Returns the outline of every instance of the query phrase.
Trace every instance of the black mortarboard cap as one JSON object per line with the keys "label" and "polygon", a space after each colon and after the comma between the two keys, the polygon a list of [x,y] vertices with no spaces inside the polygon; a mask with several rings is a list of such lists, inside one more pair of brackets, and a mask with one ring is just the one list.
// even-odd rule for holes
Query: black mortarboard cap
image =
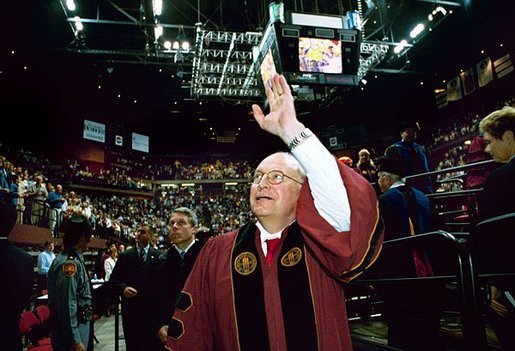
{"label": "black mortarboard cap", "polygon": [[406,122],[402,122],[399,127],[399,132],[402,132],[409,128],[412,128],[416,130],[417,132],[421,130],[419,123],[415,121],[404,121]]}
{"label": "black mortarboard cap", "polygon": [[377,166],[379,167],[379,171],[386,172],[398,175],[402,177],[404,177],[406,174],[405,160],[398,158],[392,158],[384,157],[377,162]]}
{"label": "black mortarboard cap", "polygon": [[68,247],[76,245],[78,243],[81,236],[92,236],[92,227],[91,223],[85,216],[81,215],[74,214],[68,219],[63,223],[62,231],[64,232],[63,241],[64,246]]}

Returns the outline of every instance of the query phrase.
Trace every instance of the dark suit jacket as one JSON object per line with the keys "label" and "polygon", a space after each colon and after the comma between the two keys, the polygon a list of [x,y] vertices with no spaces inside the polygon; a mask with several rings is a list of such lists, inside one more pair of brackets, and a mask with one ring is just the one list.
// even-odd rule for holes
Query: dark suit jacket
{"label": "dark suit jacket", "polygon": [[183,262],[177,250],[173,247],[169,249],[167,254],[161,257],[161,264],[159,276],[161,277],[162,283],[160,292],[161,296],[159,309],[158,313],[160,322],[158,328],[169,323],[173,315],[175,308],[175,302],[189,275],[204,244],[199,241],[196,241],[187,252]]}
{"label": "dark suit jacket", "polygon": [[[511,251],[514,231],[513,226],[513,221],[509,221],[505,220],[482,226],[479,233],[475,228],[472,232],[471,242],[474,249],[482,250],[478,258],[478,269],[488,272],[499,272],[513,271],[514,263],[513,253]],[[494,170],[488,177],[485,183],[484,189],[478,197],[478,218],[480,222],[490,218],[515,212],[515,157],[510,162]],[[515,283],[513,279],[502,279],[496,278],[495,285],[511,291],[515,291]],[[497,241],[493,242],[491,237],[495,237]],[[497,235],[488,235],[492,232]]]}
{"label": "dark suit jacket", "polygon": [[[123,318],[135,318],[142,321],[151,319],[147,312],[149,305],[155,303],[155,288],[153,278],[153,273],[157,269],[162,252],[150,246],[147,256],[145,264],[141,266],[137,249],[134,247],[127,250],[119,256],[109,282],[112,286],[115,292],[122,297],[122,314]],[[134,287],[138,292],[137,296],[128,299],[123,296],[123,290],[127,287]]]}
{"label": "dark suit jacket", "polygon": [[515,158],[512,158],[512,160],[506,164],[494,170],[488,177],[485,183],[484,189],[478,197],[478,212],[480,221],[488,218],[505,214],[515,212]]}
{"label": "dark suit jacket", "polygon": [[[388,190],[379,197],[379,205],[385,228],[384,241],[410,236],[410,230],[408,218],[409,214],[408,203],[405,193],[401,191],[403,187],[395,187]],[[392,247],[381,254],[380,259],[381,264],[374,265],[379,268],[380,266],[389,273],[395,271],[398,276],[408,276],[415,277],[415,267],[410,251],[405,248],[400,248]],[[430,230],[430,215],[431,211],[429,199],[420,191],[412,187],[404,187],[413,189],[413,198],[417,216],[414,222],[415,228],[415,233],[419,234]]]}
{"label": "dark suit jacket", "polygon": [[34,279],[34,263],[32,257],[27,253],[9,243],[6,238],[0,238],[0,280],[3,286],[0,290],[0,326],[2,326],[2,342],[0,348],[3,350],[21,350],[21,343],[19,329],[18,325],[21,313],[29,302],[32,291]]}

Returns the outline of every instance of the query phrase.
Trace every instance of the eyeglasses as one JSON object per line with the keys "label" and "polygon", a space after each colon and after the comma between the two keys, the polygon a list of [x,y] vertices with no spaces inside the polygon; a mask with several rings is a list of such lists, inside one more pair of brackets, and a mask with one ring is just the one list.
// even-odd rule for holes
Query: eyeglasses
{"label": "eyeglasses", "polygon": [[261,181],[266,174],[267,181],[271,184],[274,185],[277,185],[283,182],[284,178],[287,178],[301,185],[303,184],[303,183],[285,174],[281,171],[277,170],[272,170],[270,171],[265,173],[257,171],[253,174],[252,179],[252,183],[257,185],[257,184],[261,183]]}

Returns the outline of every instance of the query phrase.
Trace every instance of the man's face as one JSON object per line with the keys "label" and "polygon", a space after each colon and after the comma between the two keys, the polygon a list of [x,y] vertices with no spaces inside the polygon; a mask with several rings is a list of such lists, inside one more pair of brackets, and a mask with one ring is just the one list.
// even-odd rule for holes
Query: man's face
{"label": "man's face", "polygon": [[401,132],[401,137],[403,141],[408,142],[414,142],[417,136],[417,132],[415,128],[410,127]]}
{"label": "man's face", "polygon": [[141,226],[143,227],[139,228],[137,233],[136,240],[139,246],[142,248],[146,247],[149,243],[151,234],[150,231],[150,229],[146,226]]}
{"label": "man's face", "polygon": [[378,184],[382,193],[386,192],[390,187],[392,183],[391,180],[390,176],[386,174],[383,172],[379,172],[378,175]]}
{"label": "man's face", "polygon": [[273,154],[263,160],[257,168],[255,172],[262,172],[264,175],[259,184],[252,184],[250,192],[250,204],[253,214],[260,220],[269,217],[283,218],[285,222],[292,222],[295,218],[296,206],[300,191],[301,185],[293,180],[285,177],[281,183],[273,185],[268,181],[267,177],[268,171],[277,170],[282,172],[286,175],[302,182],[302,180],[295,169],[294,161],[283,154]]}
{"label": "man's face", "polygon": [[46,246],[46,250],[49,252],[55,251],[54,250],[54,243],[50,243]]}
{"label": "man's face", "polygon": [[506,131],[502,136],[501,139],[497,139],[487,132],[483,132],[483,138],[486,144],[485,151],[491,155],[496,162],[504,163],[508,162],[513,155],[510,151],[510,142],[513,143],[513,135],[510,131]]}
{"label": "man's face", "polygon": [[362,163],[369,163],[370,157],[369,158],[369,154],[365,153],[362,153],[360,154],[359,155],[359,161]]}
{"label": "man's face", "polygon": [[197,226],[192,226],[187,215],[183,213],[173,212],[171,217],[169,223],[171,234],[171,242],[179,247],[179,248],[184,249],[190,244],[194,237],[194,234],[197,232],[198,228]]}

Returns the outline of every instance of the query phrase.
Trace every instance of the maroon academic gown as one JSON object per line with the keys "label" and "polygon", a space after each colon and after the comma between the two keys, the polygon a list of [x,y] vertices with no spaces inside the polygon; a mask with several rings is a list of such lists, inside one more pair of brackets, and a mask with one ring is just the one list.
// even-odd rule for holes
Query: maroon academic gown
{"label": "maroon academic gown", "polygon": [[[297,206],[297,219],[305,246],[306,264],[313,301],[318,349],[327,351],[352,350],[350,334],[347,319],[344,293],[341,283],[353,279],[376,260],[382,243],[382,225],[380,220],[375,192],[366,180],[351,169],[343,165],[338,166],[348,194],[351,211],[351,231],[338,232],[319,215],[315,208],[308,182],[303,184]],[[232,255],[238,231],[233,231],[210,240],[200,254],[183,290],[192,302],[183,310],[177,308],[173,318],[181,330],[170,332],[166,347],[172,351],[221,350],[240,350],[234,300],[234,286],[231,271],[233,262]],[[268,265],[261,249],[261,244],[258,232],[256,232],[255,241],[262,271],[264,300],[254,302],[265,305],[266,319],[271,350],[287,351],[278,279],[278,270],[280,247],[275,250],[272,265]]]}

